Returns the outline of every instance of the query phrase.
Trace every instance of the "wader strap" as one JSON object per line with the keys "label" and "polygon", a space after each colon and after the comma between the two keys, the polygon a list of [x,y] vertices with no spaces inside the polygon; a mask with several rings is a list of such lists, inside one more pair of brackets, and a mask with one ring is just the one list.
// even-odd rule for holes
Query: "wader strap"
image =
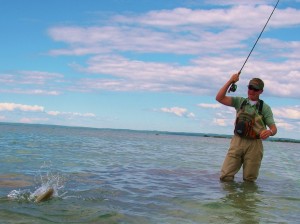
{"label": "wader strap", "polygon": [[[258,112],[261,116],[262,114],[262,110],[264,102],[263,100],[259,100],[259,101],[256,105],[257,110],[258,108]],[[245,99],[242,103],[240,107],[240,111],[241,110],[244,108],[247,103],[247,99]]]}
{"label": "wader strap", "polygon": [[258,112],[261,116],[262,114],[262,110],[264,102],[263,100],[259,100],[259,105]]}

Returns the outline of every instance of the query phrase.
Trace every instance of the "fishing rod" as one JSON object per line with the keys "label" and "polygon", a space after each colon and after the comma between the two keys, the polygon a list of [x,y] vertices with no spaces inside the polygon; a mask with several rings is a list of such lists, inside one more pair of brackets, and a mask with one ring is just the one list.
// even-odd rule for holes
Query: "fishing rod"
{"label": "fishing rod", "polygon": [[[240,75],[251,54],[253,51],[257,43],[265,29],[274,12],[277,7],[278,4],[280,0],[278,0],[276,4],[273,9],[273,10],[270,15],[262,30],[257,39],[251,50],[246,59],[239,72],[238,71],[238,75]],[[228,93],[233,92],[235,92],[237,88],[237,85],[234,83],[232,83],[228,91]]]}

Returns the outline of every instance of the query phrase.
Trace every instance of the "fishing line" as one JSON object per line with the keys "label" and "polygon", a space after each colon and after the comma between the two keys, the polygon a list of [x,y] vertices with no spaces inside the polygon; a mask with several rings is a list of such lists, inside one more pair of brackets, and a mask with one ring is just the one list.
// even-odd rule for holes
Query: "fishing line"
{"label": "fishing line", "polygon": [[[270,15],[262,30],[259,35],[256,41],[248,55],[246,59],[239,72],[237,73],[240,75],[251,54],[253,51],[257,43],[265,29],[274,12],[277,7],[278,4],[280,0],[278,0],[276,4],[273,9],[273,10]],[[237,88],[237,85],[234,83],[232,83],[228,91],[229,93],[231,92],[235,92]]]}

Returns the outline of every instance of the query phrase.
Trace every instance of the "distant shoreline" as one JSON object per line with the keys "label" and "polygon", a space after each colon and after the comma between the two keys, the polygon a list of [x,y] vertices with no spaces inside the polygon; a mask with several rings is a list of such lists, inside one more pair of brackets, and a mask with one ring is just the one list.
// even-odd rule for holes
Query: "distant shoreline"
{"label": "distant shoreline", "polygon": [[[219,138],[224,138],[228,139],[232,138],[232,135],[224,134],[201,133],[183,132],[160,131],[150,130],[138,130],[126,129],[106,128],[85,127],[75,126],[70,126],[46,124],[32,124],[24,123],[4,122],[0,122],[0,125],[6,125],[4,124],[11,125],[18,125],[39,126],[52,126],[57,127],[78,128],[86,128],[104,130],[113,130],[138,132],[153,133],[157,135],[168,135],[189,136],[202,137]],[[300,140],[287,138],[281,138],[271,137],[264,141],[278,142],[295,143],[300,143]]]}
{"label": "distant shoreline", "polygon": [[[232,135],[220,134],[202,133],[197,133],[179,132],[163,132],[157,131],[157,133],[164,134],[176,135],[193,136],[205,137],[216,138],[224,138],[231,139],[232,137]],[[300,143],[300,140],[285,138],[281,138],[271,137],[264,141],[279,142],[297,143]]]}

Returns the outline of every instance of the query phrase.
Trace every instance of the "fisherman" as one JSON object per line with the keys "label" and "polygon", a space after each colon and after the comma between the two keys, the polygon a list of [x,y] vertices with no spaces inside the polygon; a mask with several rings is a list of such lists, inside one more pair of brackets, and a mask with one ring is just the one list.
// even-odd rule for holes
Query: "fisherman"
{"label": "fisherman", "polygon": [[[222,104],[236,108],[237,113],[236,117],[234,134],[231,140],[231,144],[224,161],[221,171],[220,181],[233,181],[235,175],[240,169],[243,164],[243,180],[253,182],[257,179],[263,155],[263,147],[262,140],[264,140],[271,136],[273,136],[277,133],[277,129],[270,106],[263,102],[259,97],[263,93],[264,83],[261,79],[257,78],[251,79],[248,86],[248,98],[226,96],[226,93],[232,83],[236,83],[239,79],[239,73],[235,73],[231,77],[218,92],[215,99]],[[269,129],[266,128],[267,125]]]}

